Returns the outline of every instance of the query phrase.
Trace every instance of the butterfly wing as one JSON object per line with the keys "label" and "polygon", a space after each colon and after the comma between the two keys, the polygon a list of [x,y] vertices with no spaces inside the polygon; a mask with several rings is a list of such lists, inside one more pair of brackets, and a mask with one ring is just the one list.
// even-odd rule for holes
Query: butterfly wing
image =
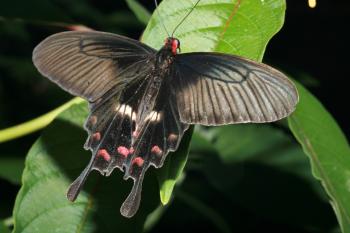
{"label": "butterfly wing", "polygon": [[270,122],[278,120],[287,116],[293,112],[298,101],[298,94],[294,85],[284,74],[269,66],[240,57],[217,53],[200,53],[194,53],[180,54],[176,58],[173,70],[174,77],[172,83],[178,106],[181,121],[190,124],[215,125],[252,122],[257,123]]}
{"label": "butterfly wing", "polygon": [[64,89],[75,95],[81,96],[89,101],[90,109],[90,114],[85,124],[85,128],[89,134],[84,148],[92,151],[92,156],[88,165],[81,174],[70,186],[67,193],[67,198],[72,201],[76,199],[87,177],[92,170],[98,170],[101,174],[110,175],[115,167],[125,170],[125,179],[131,177],[134,181],[133,189],[124,203],[121,209],[123,215],[130,217],[135,214],[139,206],[142,182],[144,174],[151,164],[156,167],[161,167],[167,153],[175,150],[187,125],[180,122],[178,112],[172,108],[169,100],[164,98],[158,102],[157,110],[145,119],[144,127],[140,130],[139,135],[135,134],[137,111],[140,105],[145,104],[140,102],[146,90],[152,71],[155,67],[155,50],[137,41],[117,35],[99,32],[65,32],[51,36],[38,45],[33,52],[33,61],[39,71]]}
{"label": "butterfly wing", "polygon": [[177,149],[182,136],[188,125],[180,122],[178,112],[174,100],[162,97],[167,94],[167,90],[161,90],[157,103],[154,109],[142,122],[142,127],[137,130],[137,118],[139,106],[145,104],[140,101],[147,88],[148,80],[144,79],[125,89],[119,97],[115,96],[104,102],[100,102],[95,104],[91,104],[91,114],[86,122],[85,126],[89,133],[89,137],[86,142],[85,148],[91,150],[93,155],[88,166],[77,179],[73,182],[68,191],[67,195],[69,200],[75,200],[82,186],[91,170],[97,170],[102,174],[109,175],[115,167],[125,171],[124,179],[132,178],[134,182],[133,188],[121,208],[121,213],[127,217],[131,217],[137,212],[140,203],[143,177],[148,168],[152,166],[157,168],[161,167],[168,153]]}
{"label": "butterfly wing", "polygon": [[105,94],[112,88],[116,91],[121,90],[134,79],[140,78],[140,75],[144,74],[147,67],[144,66],[154,55],[156,51],[141,42],[121,36],[109,33],[93,31],[87,32],[80,32],[73,31],[69,32],[64,32],[52,35],[39,44],[33,51],[33,61],[38,70],[52,81],[56,83],[63,89],[73,94],[84,98],[90,102],[94,102]]}

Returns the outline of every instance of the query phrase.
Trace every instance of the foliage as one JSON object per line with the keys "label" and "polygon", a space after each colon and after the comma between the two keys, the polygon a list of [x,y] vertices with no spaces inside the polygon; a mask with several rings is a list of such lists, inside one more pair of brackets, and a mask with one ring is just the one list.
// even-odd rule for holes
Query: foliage
{"label": "foliage", "polygon": [[[14,232],[142,232],[161,232],[169,229],[220,232],[259,232],[265,228],[271,230],[279,227],[300,232],[331,232],[337,227],[329,201],[332,205],[343,232],[350,232],[350,193],[349,189],[350,153],[348,143],[337,124],[321,103],[302,86],[297,84],[300,95],[300,102],[295,113],[286,121],[262,125],[247,124],[218,127],[197,127],[186,134],[178,151],[169,155],[163,168],[149,172],[146,176],[141,207],[136,216],[130,220],[119,215],[119,208],[130,188],[131,183],[123,181],[121,172],[115,171],[109,179],[93,173],[76,202],[71,203],[66,200],[65,193],[69,184],[83,169],[88,162],[90,154],[82,149],[86,134],[82,127],[87,111],[87,105],[80,100],[74,100],[48,115],[38,118],[12,130],[0,130],[0,139],[4,141],[33,131],[47,124],[59,113],[58,117],[46,128],[28,152],[23,172],[23,157],[13,155],[18,153],[11,143],[19,144],[18,140],[9,142],[9,149],[0,152],[0,177],[16,185],[21,185],[13,212]],[[175,36],[180,39],[182,52],[199,51],[215,51],[236,54],[261,61],[268,42],[284,23],[285,0],[234,0],[203,0],[176,31]],[[125,0],[139,21],[129,13],[108,11],[100,12],[84,1],[66,1],[57,7],[50,1],[43,4],[38,1],[31,1],[37,12],[23,11],[15,7],[19,3],[15,0],[5,3],[9,11],[0,10],[0,21],[4,26],[0,31],[7,35],[15,35],[15,43],[40,40],[32,37],[36,30],[51,28],[76,29],[82,23],[91,27],[120,33],[127,29],[115,27],[127,21],[132,28],[143,27],[138,22],[145,23],[149,20],[141,40],[155,48],[160,48],[167,34],[159,20],[162,20],[170,34],[195,1],[183,0],[176,1],[164,0],[150,18],[148,11],[135,0]],[[30,54],[19,54],[25,59],[4,59],[12,56],[5,52],[0,57],[0,69],[5,69],[8,77],[26,77],[25,83],[34,82],[29,85],[38,85],[40,78],[30,81],[31,75],[37,76],[30,63]],[[49,85],[45,90],[54,93],[49,99],[63,102],[68,96],[50,84],[42,84]],[[9,224],[0,220],[0,232],[6,232]],[[41,40],[53,32],[42,32]],[[18,62],[22,64],[23,70],[17,70]],[[42,97],[35,99],[39,104]],[[198,222],[194,227],[188,224]]]}

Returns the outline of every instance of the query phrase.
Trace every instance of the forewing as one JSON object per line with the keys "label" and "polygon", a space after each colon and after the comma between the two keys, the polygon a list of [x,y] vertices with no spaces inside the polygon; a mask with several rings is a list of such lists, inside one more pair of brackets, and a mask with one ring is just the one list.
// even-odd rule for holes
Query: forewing
{"label": "forewing", "polygon": [[125,88],[125,85],[140,77],[140,74],[146,73],[147,67],[144,65],[154,58],[155,50],[140,42],[135,40],[114,34],[94,31],[84,32],[71,31],[54,34],[43,41],[33,50],[33,61],[38,70],[44,75],[64,89],[74,95],[80,96],[91,102],[95,101],[106,93],[109,89],[113,88],[117,91]]}
{"label": "forewing", "polygon": [[187,54],[181,54],[176,57],[172,72],[173,73],[172,84],[182,122],[192,124],[215,125],[252,122],[257,123],[270,122],[278,120],[287,116],[293,112],[298,101],[298,94],[294,85],[284,74],[269,66],[240,57],[230,55],[215,53],[189,53]]}

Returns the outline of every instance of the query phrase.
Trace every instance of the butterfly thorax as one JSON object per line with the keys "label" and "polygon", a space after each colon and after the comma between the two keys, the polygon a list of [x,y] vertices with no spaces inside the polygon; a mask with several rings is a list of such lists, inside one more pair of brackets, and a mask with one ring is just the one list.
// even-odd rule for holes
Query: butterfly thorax
{"label": "butterfly thorax", "polygon": [[174,60],[176,54],[173,54],[172,49],[166,46],[166,45],[161,49],[160,49],[156,55],[156,66],[158,70],[163,70],[167,68],[171,65]]}
{"label": "butterfly thorax", "polygon": [[169,77],[169,68],[173,62],[175,57],[170,48],[165,45],[156,55],[155,65],[151,73],[147,77],[148,80],[146,86],[144,94],[142,98],[139,103],[137,112],[136,127],[137,125],[136,131],[142,131],[146,123],[150,120],[158,120],[154,117],[157,116],[157,110],[162,106],[155,106],[163,101],[157,101],[161,98],[162,94],[166,92],[167,88],[167,77]]}

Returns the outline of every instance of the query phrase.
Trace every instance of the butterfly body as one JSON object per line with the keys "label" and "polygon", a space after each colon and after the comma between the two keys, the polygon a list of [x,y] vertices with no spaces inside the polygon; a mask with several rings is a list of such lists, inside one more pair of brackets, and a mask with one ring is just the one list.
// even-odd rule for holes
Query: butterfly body
{"label": "butterfly body", "polygon": [[124,179],[134,179],[134,186],[121,208],[121,213],[127,217],[133,216],[139,207],[144,174],[150,166],[161,167],[168,153],[176,150],[184,133],[190,124],[217,125],[252,122],[259,123],[275,121],[287,116],[294,111],[298,98],[297,90],[284,74],[266,65],[240,57],[226,54],[201,52],[178,54],[180,43],[178,39],[170,37],[166,39],[163,47],[158,51],[138,41],[115,34],[93,31],[88,32],[65,32],[52,35],[39,44],[33,52],[33,61],[39,71],[66,91],[83,98],[89,102],[90,114],[84,126],[89,135],[84,147],[92,152],[91,160],[79,177],[72,183],[67,193],[67,198],[72,201],[76,199],[88,175],[93,169],[108,177],[116,167],[125,172]]}

